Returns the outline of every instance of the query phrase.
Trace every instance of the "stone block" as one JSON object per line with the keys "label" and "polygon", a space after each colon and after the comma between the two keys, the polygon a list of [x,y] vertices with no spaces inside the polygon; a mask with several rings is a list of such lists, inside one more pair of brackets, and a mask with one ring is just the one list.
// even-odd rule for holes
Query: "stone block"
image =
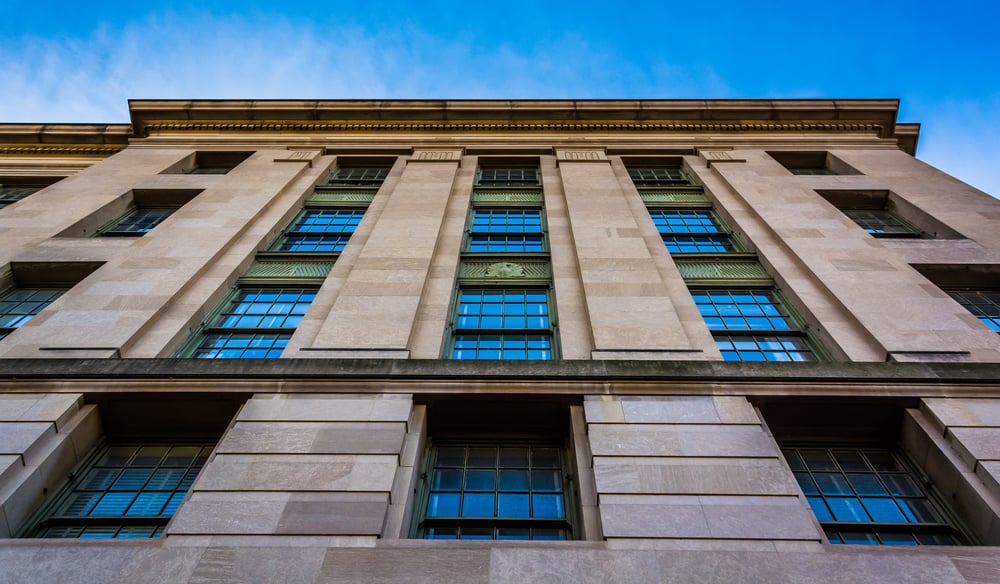
{"label": "stone block", "polygon": [[389,502],[387,494],[383,493],[292,493],[286,504],[277,527],[277,533],[303,535],[381,535]]}
{"label": "stone block", "polygon": [[272,534],[276,532],[291,493],[273,492],[250,493],[245,492],[215,493],[193,492],[179,508],[166,530],[166,534]]}
{"label": "stone block", "polygon": [[319,582],[318,576],[327,550],[323,547],[295,547],[293,554],[285,546],[259,547],[214,546],[203,550],[187,584],[207,584],[269,582],[306,583]]}
{"label": "stone block", "polygon": [[401,422],[238,422],[226,433],[216,452],[223,453],[246,454],[252,453],[288,454],[399,454],[405,433],[405,424]]}
{"label": "stone block", "polygon": [[35,465],[40,462],[37,458],[39,454],[38,450],[42,442],[48,437],[54,436],[56,432],[54,424],[47,422],[0,422],[0,454],[18,454],[23,456],[26,465]]}
{"label": "stone block", "polygon": [[0,491],[3,491],[4,487],[4,483],[20,469],[24,467],[23,460],[20,455],[12,454],[0,455]]}
{"label": "stone block", "polygon": [[712,536],[718,538],[754,539],[805,540],[821,541],[822,536],[811,511],[804,506],[798,497],[706,497],[699,498]]}
{"label": "stone block", "polygon": [[637,425],[595,424],[590,427],[589,432],[591,450],[594,456],[667,456],[707,457],[778,457],[778,452],[773,442],[758,426],[694,425]]}
{"label": "stone block", "polygon": [[464,548],[433,546],[398,549],[382,548],[370,550],[328,549],[317,581],[326,584],[354,584],[360,582],[384,584],[415,584],[427,582],[454,582],[457,577],[462,584],[492,584],[491,573],[491,557],[493,553],[488,547]]}
{"label": "stone block", "polygon": [[955,450],[964,461],[968,464],[970,468],[974,468],[977,461],[1000,460],[1000,427],[984,427],[980,428],[964,427],[954,427],[949,429],[950,441]]}
{"label": "stone block", "polygon": [[238,421],[337,421],[406,422],[409,417],[411,406],[410,397],[387,395],[359,397],[332,396],[327,397],[315,396],[280,396],[269,399],[258,396],[248,401],[238,416]]}
{"label": "stone block", "polygon": [[585,396],[584,401],[584,409],[587,423],[624,423],[625,419],[620,398],[608,396]]}
{"label": "stone block", "polygon": [[617,496],[613,497],[601,497],[600,511],[602,527],[606,538],[622,537],[643,538],[704,538],[711,537],[711,532],[703,509],[696,497],[674,497],[670,498],[638,496],[630,497]]}
{"label": "stone block", "polygon": [[925,398],[923,401],[930,414],[946,427],[966,426],[979,427],[1000,427],[1000,399],[958,398]]}
{"label": "stone block", "polygon": [[598,492],[604,493],[656,494],[781,495],[797,495],[799,490],[794,478],[779,460],[767,458],[756,459],[696,458],[662,458],[598,457],[593,460]]}
{"label": "stone block", "polygon": [[397,466],[397,456],[365,455],[226,455],[216,456],[205,468],[194,486],[195,490],[206,491],[390,491]]}
{"label": "stone block", "polygon": [[688,424],[695,423],[721,423],[720,419],[711,396],[685,397],[641,398],[623,398],[621,403],[626,423],[636,423]]}

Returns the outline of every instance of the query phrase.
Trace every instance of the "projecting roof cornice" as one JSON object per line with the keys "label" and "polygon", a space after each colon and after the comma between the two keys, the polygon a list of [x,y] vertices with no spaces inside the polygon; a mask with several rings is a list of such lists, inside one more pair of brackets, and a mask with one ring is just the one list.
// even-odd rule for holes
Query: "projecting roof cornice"
{"label": "projecting roof cornice", "polygon": [[130,100],[130,109],[135,135],[141,137],[157,131],[557,131],[680,131],[685,132],[820,131],[877,132],[880,137],[891,137],[895,131],[898,99],[859,100],[520,100],[516,101],[460,100],[367,101],[337,100],[304,101],[298,100],[240,101],[212,100],[187,101],[175,100]]}
{"label": "projecting roof cornice", "polygon": [[125,148],[132,133],[130,124],[0,124],[0,155],[55,156],[109,156]]}

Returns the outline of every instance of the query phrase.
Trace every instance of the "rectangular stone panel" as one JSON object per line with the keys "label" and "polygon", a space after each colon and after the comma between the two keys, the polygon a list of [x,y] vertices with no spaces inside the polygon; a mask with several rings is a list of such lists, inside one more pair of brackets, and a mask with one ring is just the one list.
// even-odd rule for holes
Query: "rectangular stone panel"
{"label": "rectangular stone panel", "polygon": [[692,457],[777,457],[778,453],[772,440],[757,426],[695,425],[650,425],[594,424],[588,429],[593,456],[659,456]]}
{"label": "rectangular stone panel", "polygon": [[641,423],[682,424],[689,423],[760,424],[759,419],[748,401],[741,396],[671,396],[667,397],[587,396],[584,402],[587,423]]}
{"label": "rectangular stone panel", "polygon": [[405,423],[401,422],[237,422],[226,434],[216,452],[232,454],[399,454],[405,433]]}
{"label": "rectangular stone panel", "polygon": [[0,454],[7,454],[22,455],[26,465],[35,465],[41,463],[36,458],[36,450],[44,438],[55,434],[55,428],[52,423],[42,422],[0,422]]}
{"label": "rectangular stone panel", "polygon": [[384,493],[293,493],[286,504],[277,528],[277,533],[292,535],[380,535],[385,519],[388,506],[388,495]]}
{"label": "rectangular stone panel", "polygon": [[966,426],[981,426],[1000,427],[1000,399],[954,398],[925,398],[923,402],[932,415],[945,427]]}
{"label": "rectangular stone panel", "polygon": [[600,510],[605,537],[678,538],[817,540],[821,537],[811,515],[797,497],[723,497],[665,496],[603,496]]}
{"label": "rectangular stone panel", "polygon": [[981,428],[963,427],[954,427],[949,429],[950,441],[953,447],[968,465],[974,468],[978,461],[1000,460],[1000,427],[985,427]]}
{"label": "rectangular stone panel", "polygon": [[193,488],[201,491],[390,491],[397,464],[398,456],[354,455],[218,455],[205,468]]}
{"label": "rectangular stone panel", "polygon": [[409,396],[384,396],[357,398],[339,396],[325,397],[294,397],[284,396],[268,399],[258,396],[248,401],[238,416],[239,421],[360,421],[383,422],[406,422],[409,416],[412,401]]}
{"label": "rectangular stone panel", "polygon": [[194,492],[180,507],[168,526],[167,534],[268,534],[275,533],[291,494],[270,492],[256,493],[212,493]]}
{"label": "rectangular stone panel", "polygon": [[795,479],[778,459],[730,459],[656,458],[594,457],[594,469],[598,491],[603,493],[666,494],[760,495],[783,495],[796,496],[799,492]]}
{"label": "rectangular stone panel", "polygon": [[79,394],[17,394],[15,395],[0,395],[0,421],[37,422],[55,422],[59,425],[76,410],[82,398]]}

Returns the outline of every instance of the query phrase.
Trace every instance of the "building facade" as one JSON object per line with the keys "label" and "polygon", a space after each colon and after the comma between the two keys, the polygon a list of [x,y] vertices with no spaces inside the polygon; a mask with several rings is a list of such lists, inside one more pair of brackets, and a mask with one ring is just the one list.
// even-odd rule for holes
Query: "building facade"
{"label": "building facade", "polygon": [[913,158],[920,126],[898,123],[895,100],[661,101],[156,101],[130,101],[130,125],[0,124],[0,581],[258,582],[967,582],[1000,582],[1000,202]]}

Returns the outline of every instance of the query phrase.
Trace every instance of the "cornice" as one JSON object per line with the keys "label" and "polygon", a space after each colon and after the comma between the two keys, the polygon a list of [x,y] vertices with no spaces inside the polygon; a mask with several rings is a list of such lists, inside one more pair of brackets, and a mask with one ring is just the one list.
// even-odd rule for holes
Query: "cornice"
{"label": "cornice", "polygon": [[799,132],[834,132],[883,134],[887,128],[880,122],[863,120],[846,122],[816,121],[783,122],[753,121],[706,122],[688,121],[523,121],[385,121],[353,120],[333,121],[242,120],[199,120],[195,121],[149,120],[143,126],[145,135],[164,133],[238,132],[266,133],[271,132],[291,133],[372,132],[398,132],[402,133],[425,132],[662,132],[696,133]]}
{"label": "cornice", "polygon": [[67,144],[0,144],[0,155],[15,156],[75,156],[88,157],[99,156],[106,157],[125,149],[125,144],[104,145],[90,144],[77,145]]}

